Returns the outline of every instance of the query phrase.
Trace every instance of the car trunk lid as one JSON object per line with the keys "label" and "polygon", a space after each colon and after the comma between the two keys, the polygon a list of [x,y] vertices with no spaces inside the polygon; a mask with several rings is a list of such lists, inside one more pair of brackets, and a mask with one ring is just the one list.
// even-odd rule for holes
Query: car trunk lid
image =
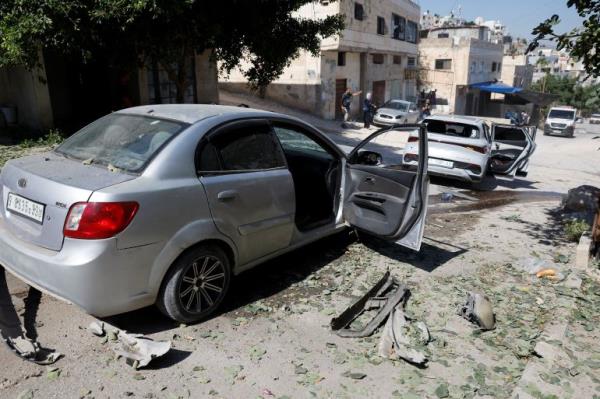
{"label": "car trunk lid", "polygon": [[[10,161],[3,167],[1,175],[1,194],[0,215],[5,219],[7,227],[14,235],[27,242],[52,250],[58,251],[62,248],[63,240],[63,226],[69,209],[75,202],[86,202],[94,191],[135,178],[137,176],[129,174],[110,172],[104,167],[89,165],[85,165],[79,161],[68,159],[54,153],[43,153]],[[23,198],[37,204],[33,206],[43,210],[41,222],[35,218],[29,218],[15,211],[8,210],[9,193],[13,197],[11,204],[15,209],[14,200]]]}

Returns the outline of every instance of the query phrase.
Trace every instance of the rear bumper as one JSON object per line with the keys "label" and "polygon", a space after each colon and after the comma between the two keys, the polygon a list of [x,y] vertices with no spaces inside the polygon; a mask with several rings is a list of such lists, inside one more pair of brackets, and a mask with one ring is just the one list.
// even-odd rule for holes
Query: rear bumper
{"label": "rear bumper", "polygon": [[60,252],[51,251],[25,242],[15,237],[7,230],[4,219],[0,218],[0,263],[7,270],[18,278],[48,294],[79,306],[88,313],[100,317],[113,315],[137,309],[154,303],[157,290],[147,287],[153,262],[159,251],[158,244],[118,251],[115,238],[103,240],[82,240],[66,239]]}
{"label": "rear bumper", "polygon": [[[483,178],[485,173],[485,169],[482,169],[482,172],[480,174],[476,174],[466,169],[454,167],[455,168],[447,168],[439,166],[428,164],[428,174],[430,175],[443,177],[450,178],[467,182],[473,183],[477,183],[481,182]],[[417,165],[413,162],[410,162],[409,165]]]}

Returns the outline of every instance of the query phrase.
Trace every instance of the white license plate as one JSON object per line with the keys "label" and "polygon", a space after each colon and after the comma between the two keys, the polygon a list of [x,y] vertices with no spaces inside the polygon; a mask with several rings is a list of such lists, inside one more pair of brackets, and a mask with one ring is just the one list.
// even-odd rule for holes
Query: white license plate
{"label": "white license plate", "polygon": [[12,212],[18,214],[34,221],[38,223],[42,224],[43,222],[45,207],[44,205],[30,200],[15,194],[9,192],[8,196],[7,209]]}
{"label": "white license plate", "polygon": [[555,133],[562,133],[562,130],[558,129],[552,129],[552,132]]}
{"label": "white license plate", "polygon": [[451,161],[442,160],[433,158],[429,158],[429,165],[439,166],[447,168],[453,168],[453,162]]}

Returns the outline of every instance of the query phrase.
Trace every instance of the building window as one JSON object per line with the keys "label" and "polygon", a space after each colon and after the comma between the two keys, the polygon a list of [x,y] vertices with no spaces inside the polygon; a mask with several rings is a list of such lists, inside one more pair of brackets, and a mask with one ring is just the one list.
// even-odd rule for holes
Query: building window
{"label": "building window", "polygon": [[338,56],[337,63],[338,66],[345,66],[346,64],[346,52],[338,52]]}
{"label": "building window", "polygon": [[377,34],[382,35],[386,34],[385,33],[386,28],[385,19],[382,17],[377,16]]}
{"label": "building window", "polygon": [[500,74],[502,65],[501,63],[498,63],[497,68],[497,72],[499,72]]}
{"label": "building window", "polygon": [[363,5],[357,2],[355,2],[354,5],[354,17],[355,19],[360,21],[364,20],[364,10]]}
{"label": "building window", "polygon": [[372,60],[373,64],[377,64],[380,65],[385,63],[385,55],[383,54],[375,53],[377,54],[372,54]]}
{"label": "building window", "polygon": [[449,33],[440,33],[436,36],[439,38],[449,38]]}
{"label": "building window", "polygon": [[396,65],[401,65],[402,63],[402,57],[397,55],[394,55],[393,58],[393,64]]}
{"label": "building window", "polygon": [[407,21],[406,24],[406,41],[410,42],[411,43],[417,43],[417,36],[418,28],[417,23],[411,21]]}
{"label": "building window", "polygon": [[[167,71],[156,62],[148,71],[147,84],[150,104],[164,104],[177,103],[177,87],[175,83],[170,80]],[[193,56],[186,70],[186,77],[189,84],[184,93],[184,103],[193,103],[197,102],[195,64]]]}
{"label": "building window", "polygon": [[396,14],[392,14],[392,23],[393,33],[392,37],[395,39],[400,40],[404,40],[405,38],[405,30],[406,22],[405,18],[402,17]]}
{"label": "building window", "polygon": [[481,61],[480,64],[479,68],[479,72],[483,73],[485,70],[484,65],[485,65],[484,61]]}
{"label": "building window", "polygon": [[475,73],[476,71],[477,64],[475,61],[471,62],[470,71],[470,72]]}
{"label": "building window", "polygon": [[435,69],[438,70],[450,70],[452,66],[452,60],[450,59],[436,59],[435,62]]}
{"label": "building window", "polygon": [[416,67],[416,58],[414,57],[408,57],[407,62],[407,66],[410,67]]}
{"label": "building window", "polygon": [[496,72],[497,68],[497,64],[496,62],[492,62],[491,70],[492,72]]}

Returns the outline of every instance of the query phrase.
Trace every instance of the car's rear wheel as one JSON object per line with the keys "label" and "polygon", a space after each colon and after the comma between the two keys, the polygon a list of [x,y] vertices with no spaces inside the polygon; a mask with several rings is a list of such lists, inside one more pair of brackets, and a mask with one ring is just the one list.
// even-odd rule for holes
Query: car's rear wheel
{"label": "car's rear wheel", "polygon": [[167,274],[163,282],[157,303],[160,310],[167,316],[179,322],[186,323],[195,323],[211,315],[219,306],[223,300],[229,288],[231,273],[231,267],[228,257],[218,246],[207,245],[191,249],[177,260]]}

